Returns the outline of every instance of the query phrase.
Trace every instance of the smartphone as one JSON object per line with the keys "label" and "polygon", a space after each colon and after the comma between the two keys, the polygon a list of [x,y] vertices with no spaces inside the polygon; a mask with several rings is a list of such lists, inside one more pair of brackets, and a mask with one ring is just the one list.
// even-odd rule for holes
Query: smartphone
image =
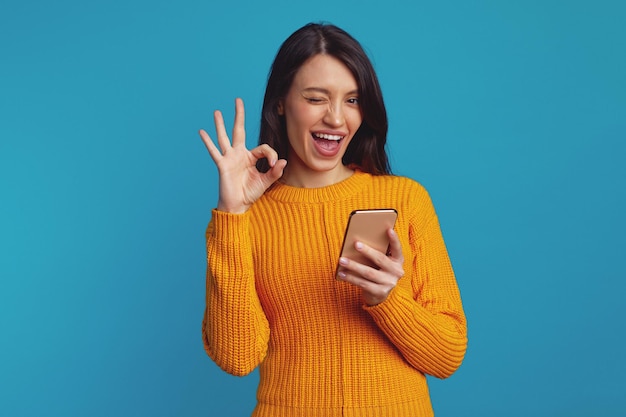
{"label": "smartphone", "polygon": [[354,245],[356,241],[360,241],[381,252],[386,253],[389,247],[388,229],[393,228],[397,218],[397,211],[394,209],[369,209],[367,210],[356,210],[351,213],[348,222],[345,232],[340,256],[369,266],[376,267],[371,261],[355,249]]}

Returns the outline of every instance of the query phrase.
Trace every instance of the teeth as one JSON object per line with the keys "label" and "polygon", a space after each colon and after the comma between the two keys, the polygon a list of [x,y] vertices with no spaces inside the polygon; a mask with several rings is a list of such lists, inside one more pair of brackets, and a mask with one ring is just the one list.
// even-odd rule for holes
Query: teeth
{"label": "teeth", "polygon": [[338,141],[342,139],[343,137],[344,136],[326,134],[320,133],[314,133],[313,135],[318,138],[327,140]]}

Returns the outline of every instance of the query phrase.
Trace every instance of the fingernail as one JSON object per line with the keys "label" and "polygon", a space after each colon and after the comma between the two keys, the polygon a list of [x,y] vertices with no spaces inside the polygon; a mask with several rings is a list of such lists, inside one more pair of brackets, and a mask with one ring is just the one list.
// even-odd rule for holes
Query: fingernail
{"label": "fingernail", "polygon": [[362,249],[363,248],[363,244],[359,241],[358,240],[355,244],[355,248],[358,250]]}
{"label": "fingernail", "polygon": [[341,271],[337,273],[338,277],[338,278],[342,279],[346,277],[346,273],[342,271]]}
{"label": "fingernail", "polygon": [[342,266],[343,264],[344,266],[348,264],[348,262],[347,258],[344,257],[340,257],[339,262]]}

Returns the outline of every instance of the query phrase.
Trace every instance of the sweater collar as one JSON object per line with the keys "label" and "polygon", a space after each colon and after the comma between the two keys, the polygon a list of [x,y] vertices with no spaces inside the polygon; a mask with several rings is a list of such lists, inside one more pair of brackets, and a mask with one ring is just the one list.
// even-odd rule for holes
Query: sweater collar
{"label": "sweater collar", "polygon": [[357,193],[369,182],[370,174],[356,170],[350,177],[340,182],[325,187],[315,188],[303,188],[290,186],[279,182],[274,183],[265,193],[266,196],[277,201],[287,202],[310,203],[320,203],[345,199]]}

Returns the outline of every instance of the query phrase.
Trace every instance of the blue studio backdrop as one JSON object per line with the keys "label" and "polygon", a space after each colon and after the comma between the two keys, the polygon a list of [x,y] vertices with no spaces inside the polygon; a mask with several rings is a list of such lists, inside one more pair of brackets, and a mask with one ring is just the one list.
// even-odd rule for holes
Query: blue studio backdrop
{"label": "blue studio backdrop", "polygon": [[437,416],[626,416],[625,376],[626,208],[626,5],[620,1],[366,1],[195,1],[1,1],[0,6],[0,416],[246,416],[254,406],[258,373],[240,379],[223,373],[204,353],[200,336],[205,286],[204,231],[217,198],[217,172],[196,132],[202,127],[213,133],[212,110],[222,109],[231,127],[236,96],[245,99],[249,146],[255,145],[266,76],[280,42],[308,21],[331,21],[354,35],[368,51],[378,72],[390,118],[389,147],[393,172],[419,180],[432,194],[460,286],[469,324],[469,350],[460,371],[445,381],[430,380]]}

